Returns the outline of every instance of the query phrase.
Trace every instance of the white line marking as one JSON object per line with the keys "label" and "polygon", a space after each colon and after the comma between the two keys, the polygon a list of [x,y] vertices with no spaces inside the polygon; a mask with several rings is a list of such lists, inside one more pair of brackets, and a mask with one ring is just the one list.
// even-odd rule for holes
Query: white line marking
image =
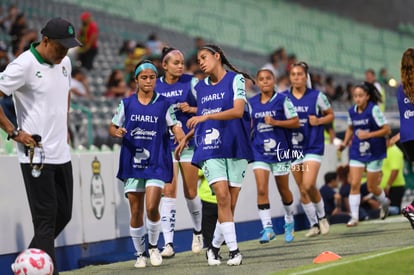
{"label": "white line marking", "polygon": [[414,246],[412,246],[408,247],[400,248],[389,251],[367,256],[361,258],[350,260],[340,260],[337,262],[329,264],[308,270],[293,273],[291,274],[298,275],[305,274],[318,271],[332,267],[341,265],[355,262],[362,261],[390,254],[414,248]]}

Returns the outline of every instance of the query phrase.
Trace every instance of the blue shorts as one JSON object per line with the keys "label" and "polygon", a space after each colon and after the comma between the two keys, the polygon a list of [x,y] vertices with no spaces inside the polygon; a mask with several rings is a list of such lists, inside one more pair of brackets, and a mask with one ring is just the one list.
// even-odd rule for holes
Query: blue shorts
{"label": "blue shorts", "polygon": [[248,161],[244,159],[224,158],[219,158],[217,159],[211,159],[204,161],[200,165],[203,171],[205,177],[210,185],[216,182],[221,181],[228,181],[230,186],[235,187],[241,187],[247,169]]}

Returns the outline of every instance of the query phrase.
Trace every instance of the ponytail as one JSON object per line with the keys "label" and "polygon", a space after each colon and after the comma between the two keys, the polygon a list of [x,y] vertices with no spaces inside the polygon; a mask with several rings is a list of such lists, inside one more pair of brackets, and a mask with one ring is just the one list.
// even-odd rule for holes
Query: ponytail
{"label": "ponytail", "polygon": [[376,87],[372,84],[368,82],[363,82],[363,83],[356,85],[355,88],[357,88],[357,87],[362,89],[368,94],[370,98],[369,99],[370,101],[376,104],[383,102],[382,99],[382,97],[380,93]]}

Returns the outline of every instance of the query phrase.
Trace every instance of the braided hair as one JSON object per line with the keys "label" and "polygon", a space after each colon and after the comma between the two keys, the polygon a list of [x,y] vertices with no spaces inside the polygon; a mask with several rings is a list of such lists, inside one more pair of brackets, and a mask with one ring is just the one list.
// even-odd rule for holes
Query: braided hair
{"label": "braided hair", "polygon": [[410,102],[414,104],[414,49],[412,48],[408,48],[403,54],[401,61],[401,67],[400,69],[403,88],[404,93],[406,96],[410,101]]}
{"label": "braided hair", "polygon": [[219,53],[221,60],[222,64],[227,66],[228,68],[237,73],[241,74],[246,78],[250,79],[254,84],[255,82],[255,80],[247,73],[243,72],[238,69],[233,65],[229,62],[222,49],[216,45],[210,44],[209,44],[201,47],[200,50],[207,50],[211,52],[212,54]]}

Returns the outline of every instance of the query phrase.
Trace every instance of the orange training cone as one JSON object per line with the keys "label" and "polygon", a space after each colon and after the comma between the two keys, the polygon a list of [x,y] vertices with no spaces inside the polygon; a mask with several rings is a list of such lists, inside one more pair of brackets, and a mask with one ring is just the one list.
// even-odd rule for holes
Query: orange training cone
{"label": "orange training cone", "polygon": [[342,257],[330,251],[325,251],[323,252],[315,258],[314,257],[313,263],[320,264],[318,263],[323,263],[333,261],[340,259]]}

